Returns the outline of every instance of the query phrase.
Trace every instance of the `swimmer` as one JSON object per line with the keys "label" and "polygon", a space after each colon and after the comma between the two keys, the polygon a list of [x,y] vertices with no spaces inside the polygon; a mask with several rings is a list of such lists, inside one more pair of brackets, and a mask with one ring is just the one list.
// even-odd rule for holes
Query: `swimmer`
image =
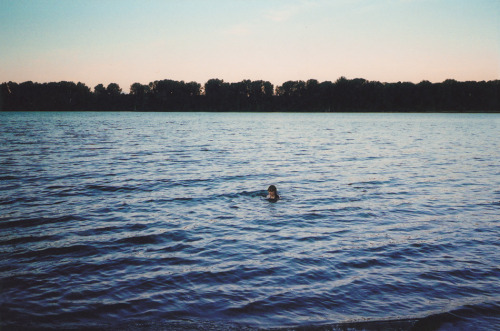
{"label": "swimmer", "polygon": [[270,185],[268,189],[268,194],[267,199],[270,201],[275,202],[280,198],[278,194],[277,189],[274,185]]}

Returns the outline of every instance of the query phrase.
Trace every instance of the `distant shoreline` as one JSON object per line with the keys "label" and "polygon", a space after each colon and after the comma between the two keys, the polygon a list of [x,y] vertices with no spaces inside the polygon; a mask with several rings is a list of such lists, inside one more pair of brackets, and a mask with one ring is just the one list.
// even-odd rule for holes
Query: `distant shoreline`
{"label": "distant shoreline", "polygon": [[140,110],[109,110],[107,111],[87,110],[15,110],[0,110],[0,113],[66,113],[77,112],[100,113],[211,113],[215,114],[218,113],[222,114],[224,113],[231,114],[229,113],[240,114],[287,114],[324,114],[328,113],[335,114],[500,114],[500,111],[431,111],[340,111],[336,112],[316,111],[240,111],[198,111],[194,110],[184,111],[158,111],[148,110],[144,111]]}
{"label": "distant shoreline", "polygon": [[423,81],[417,84],[407,82],[383,83],[361,79],[347,79],[342,77],[334,82],[329,81],[321,82],[312,79],[307,81],[288,81],[275,88],[270,82],[245,80],[237,83],[228,83],[218,79],[210,79],[204,85],[194,82],[163,80],[151,82],[147,85],[133,83],[128,94],[124,93],[118,84],[112,83],[105,87],[100,83],[92,90],[83,83],[66,82],[36,83],[30,81],[22,83],[5,82],[0,85],[0,111],[132,111],[155,112],[307,112],[313,113],[328,112],[336,113],[344,112],[449,113],[500,113],[500,80],[459,82],[454,80],[447,80],[441,83],[434,83]]}

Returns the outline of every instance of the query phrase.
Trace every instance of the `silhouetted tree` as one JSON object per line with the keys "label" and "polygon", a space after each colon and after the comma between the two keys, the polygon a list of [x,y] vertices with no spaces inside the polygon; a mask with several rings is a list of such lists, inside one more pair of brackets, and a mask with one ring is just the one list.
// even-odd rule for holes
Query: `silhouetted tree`
{"label": "silhouetted tree", "polygon": [[225,83],[223,80],[217,79],[209,79],[205,84],[204,88],[207,105],[209,110],[229,110],[228,98],[230,94],[229,88],[229,84]]}
{"label": "silhouetted tree", "polygon": [[196,107],[201,91],[201,85],[195,82],[185,83],[184,81],[162,80],[160,81],[150,82],[148,94],[151,98],[151,102],[150,107],[155,110],[164,111],[176,111],[191,110]]}
{"label": "silhouetted tree", "polygon": [[119,85],[115,83],[111,83],[107,86],[106,91],[110,96],[116,96],[120,94],[121,94],[122,90],[119,86]]}
{"label": "silhouetted tree", "polygon": [[136,110],[140,110],[142,111],[147,110],[148,104],[147,105],[148,99],[148,94],[150,91],[149,86],[138,83],[135,83],[131,85],[130,90],[130,94],[133,105],[133,109]]}
{"label": "silhouetted tree", "polygon": [[44,110],[48,111],[55,110],[63,111],[76,110],[86,110],[91,96],[90,89],[82,83],[76,84],[72,82],[47,83],[42,84],[29,81],[19,84],[11,82],[2,84],[0,99],[2,109],[11,110],[33,110],[31,111]]}
{"label": "silhouetted tree", "polygon": [[106,88],[102,85],[104,84],[99,84],[94,87],[94,93],[96,96],[105,95],[106,93]]}
{"label": "silhouetted tree", "polygon": [[118,84],[112,82],[106,87],[102,84],[95,85],[93,92],[83,83],[64,82],[36,83],[29,81],[21,83],[9,82],[0,84],[0,110],[17,111],[58,110],[115,110],[192,111],[196,110],[215,111],[415,111],[476,111],[500,112],[500,80],[475,82],[459,82],[451,79],[438,83],[423,81],[417,84],[407,82],[385,83],[370,81],[361,78],[351,79],[341,77],[334,82],[326,81],[321,83],[314,79],[303,81],[288,81],[274,88],[270,82],[245,80],[229,84],[219,79],[211,79],[205,83],[203,92],[200,83],[169,80],[162,80],[151,82],[147,85],[136,83],[131,85],[129,94],[124,94]]}

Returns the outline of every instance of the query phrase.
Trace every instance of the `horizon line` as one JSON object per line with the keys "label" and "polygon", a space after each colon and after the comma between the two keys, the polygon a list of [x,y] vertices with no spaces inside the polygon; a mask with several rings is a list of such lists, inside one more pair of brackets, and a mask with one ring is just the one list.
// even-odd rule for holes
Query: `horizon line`
{"label": "horizon line", "polygon": [[[196,83],[201,85],[203,89],[205,84],[212,80],[219,80],[224,83],[233,84],[244,82],[246,81],[255,82],[261,81],[270,83],[273,85],[273,89],[280,86],[288,82],[301,82],[316,81],[320,84],[326,82],[335,83],[341,79],[345,79],[349,81],[356,80],[363,80],[367,82],[386,84],[408,83],[416,85],[424,82],[428,82],[432,84],[440,84],[449,81],[453,81],[459,83],[469,83],[492,82],[499,81],[500,77],[495,79],[487,80],[458,80],[454,78],[448,78],[441,81],[432,81],[425,79],[418,81],[420,82],[399,80],[400,81],[390,81],[370,80],[362,77],[348,78],[343,75],[334,80],[325,80],[321,81],[314,78],[310,78],[306,80],[300,79],[290,79],[285,81],[280,84],[275,84],[270,81],[262,79],[258,79],[254,80],[250,79],[243,79],[239,81],[227,81],[221,78],[211,78],[203,83],[196,81],[179,80],[167,78],[153,80],[145,84],[137,81],[132,83],[129,87],[122,86],[114,81],[107,84],[108,86],[111,84],[117,84],[121,89],[128,88],[130,93],[131,86],[137,83],[148,87],[151,83],[163,81],[169,81],[189,83]],[[48,81],[39,81],[27,80],[20,82],[10,80],[0,83],[0,85],[12,83],[17,84],[31,83],[36,84],[67,83],[82,84],[94,91],[97,86],[102,85],[106,87],[106,83],[98,83],[94,86],[89,85],[86,82],[70,80]],[[122,94],[126,94],[123,91]]]}

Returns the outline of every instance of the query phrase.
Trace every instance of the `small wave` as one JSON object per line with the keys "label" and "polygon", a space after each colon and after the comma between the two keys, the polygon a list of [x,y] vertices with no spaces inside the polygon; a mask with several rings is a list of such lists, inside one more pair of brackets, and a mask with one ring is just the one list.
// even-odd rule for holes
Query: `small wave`
{"label": "small wave", "polygon": [[411,330],[493,330],[500,326],[500,302],[490,302],[471,305],[465,305],[456,309],[431,315],[418,319]]}
{"label": "small wave", "polygon": [[76,245],[67,246],[59,247],[51,247],[43,249],[37,250],[31,250],[26,252],[15,254],[16,257],[25,258],[41,258],[45,259],[50,257],[59,256],[69,255],[73,258],[74,257],[82,257],[94,255],[99,253],[99,250],[94,247],[89,245],[78,244]]}
{"label": "small wave", "polygon": [[102,185],[90,184],[92,185],[87,185],[85,188],[88,190],[94,191],[109,192],[130,192],[139,190],[140,191],[148,191],[150,190],[146,189],[136,186],[120,186]]}
{"label": "small wave", "polygon": [[95,228],[83,230],[76,233],[77,234],[81,236],[92,236],[99,235],[105,233],[113,233],[121,229],[121,227],[117,226],[104,226],[106,227]]}
{"label": "small wave", "polygon": [[417,243],[412,243],[410,246],[416,249],[418,253],[423,254],[427,254],[452,250],[454,249],[454,245],[451,243],[439,243],[433,244],[435,243],[419,242],[415,242]]}
{"label": "small wave", "polygon": [[370,180],[372,181],[367,181],[353,182],[348,184],[348,186],[351,186],[356,189],[361,189],[372,188],[387,184],[391,184],[393,182],[390,180]]}
{"label": "small wave", "polygon": [[123,238],[116,241],[118,243],[141,244],[139,245],[150,244],[157,244],[162,242],[163,240],[162,241],[161,235],[143,235],[141,236],[136,236]]}
{"label": "small wave", "polygon": [[[397,318],[377,319],[365,319],[340,322],[328,323],[296,324],[284,325],[281,327],[290,330],[330,330],[334,331],[349,330],[398,330],[402,331],[439,330],[445,331],[460,330],[495,330],[500,324],[500,306],[498,302],[467,305],[448,311],[441,312],[422,317],[413,316]],[[226,314],[235,315],[269,311],[269,309],[266,304],[267,300],[277,300],[269,296],[266,301],[255,301],[238,307],[232,307],[226,310]],[[225,329],[223,323],[220,329]],[[255,326],[247,325],[250,329]],[[288,304],[286,308],[291,309]]]}
{"label": "small wave", "polygon": [[5,245],[10,245],[23,244],[39,242],[46,241],[55,241],[61,238],[58,236],[53,236],[41,235],[39,236],[22,236],[5,240],[0,240],[0,246]]}
{"label": "small wave", "polygon": [[191,259],[176,256],[173,256],[169,257],[165,257],[158,260],[163,264],[167,263],[169,265],[196,265],[201,262],[199,260]]}
{"label": "small wave", "polygon": [[320,331],[320,330],[343,331],[347,330],[358,331],[370,331],[395,330],[402,331],[409,330],[407,331],[418,330],[413,328],[418,319],[410,318],[408,319],[392,319],[384,320],[362,321],[356,321],[339,323],[329,324],[319,324],[303,326],[296,328],[302,330],[315,330]]}
{"label": "small wave", "polygon": [[19,179],[19,177],[10,175],[3,175],[5,176],[0,176],[0,180],[14,180]]}
{"label": "small wave", "polygon": [[143,230],[148,228],[149,227],[145,224],[138,223],[134,223],[127,226],[128,229],[134,231],[138,231]]}
{"label": "small wave", "polygon": [[373,259],[350,260],[352,261],[342,262],[341,264],[341,268],[344,269],[348,269],[352,268],[359,269],[363,269],[370,268],[376,266],[387,266],[388,264],[380,259],[376,259],[372,258]]}
{"label": "small wave", "polygon": [[76,221],[81,221],[85,220],[81,217],[73,215],[66,215],[66,216],[47,218],[42,217],[40,218],[33,218],[9,221],[0,222],[0,229],[4,229],[20,227],[23,228],[30,227],[34,227],[42,225],[51,224],[62,223]]}
{"label": "small wave", "polygon": [[323,241],[327,241],[331,239],[332,238],[328,235],[319,235],[315,236],[306,236],[295,239],[300,242],[304,242],[302,241],[313,243]]}
{"label": "small wave", "polygon": [[32,202],[37,201],[37,198],[33,197],[11,197],[7,198],[0,198],[0,205],[9,205],[17,203],[28,203]]}
{"label": "small wave", "polygon": [[420,274],[419,277],[423,279],[436,280],[442,282],[457,282],[461,280],[467,280],[472,282],[477,279],[483,279],[485,280],[489,278],[493,280],[499,279],[500,275],[500,268],[491,269],[463,268],[465,269],[455,269],[444,271],[427,271]]}
{"label": "small wave", "polygon": [[228,198],[232,199],[242,197],[248,197],[252,198],[259,197],[266,197],[267,195],[267,191],[265,190],[257,190],[253,191],[243,191],[239,192],[222,194],[217,196],[216,198]]}
{"label": "small wave", "polygon": [[207,331],[211,330],[230,331],[253,331],[257,328],[246,325],[240,323],[205,320],[192,320],[187,318],[181,319],[185,313],[181,312],[173,312],[165,314],[165,317],[173,316],[165,320],[142,320],[134,322],[121,324],[116,326],[110,325],[96,325],[96,329],[111,329],[136,331],[143,330],[176,330]]}
{"label": "small wave", "polygon": [[191,248],[191,246],[181,243],[179,243],[174,245],[161,248],[162,249],[157,250],[157,252],[165,252],[169,253],[176,252],[181,252],[190,248]]}
{"label": "small wave", "polygon": [[53,185],[45,187],[50,190],[55,190],[66,189],[67,187],[68,186],[56,185]]}
{"label": "small wave", "polygon": [[305,213],[301,215],[301,219],[302,218],[306,220],[315,220],[322,219],[326,217],[327,217],[327,215],[320,213],[315,212],[311,212],[309,213]]}

